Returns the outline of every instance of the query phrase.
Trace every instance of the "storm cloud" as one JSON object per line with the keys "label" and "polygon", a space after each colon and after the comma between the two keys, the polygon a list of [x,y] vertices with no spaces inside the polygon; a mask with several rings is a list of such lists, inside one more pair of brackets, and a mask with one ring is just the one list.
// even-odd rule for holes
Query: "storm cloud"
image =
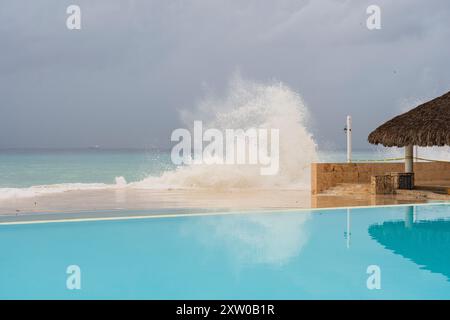
{"label": "storm cloud", "polygon": [[[346,114],[353,115],[355,147],[365,149],[367,134],[383,121],[420,103],[450,90],[450,3],[445,0],[376,0],[323,0],[305,1],[282,0],[274,1],[252,0],[163,0],[153,1],[107,0],[43,1],[5,0],[0,3],[0,148],[43,147],[85,147],[96,145],[107,147],[169,147],[171,130],[182,126],[178,111],[193,109],[207,92],[222,94],[231,76],[238,70],[246,79],[262,82],[277,80],[283,82],[302,96],[311,114],[310,128],[322,148],[341,148],[345,146],[344,127]],[[82,15],[82,30],[66,29],[66,8],[72,4],[80,5]],[[368,30],[366,26],[366,8],[373,3],[381,7],[382,30]]]}

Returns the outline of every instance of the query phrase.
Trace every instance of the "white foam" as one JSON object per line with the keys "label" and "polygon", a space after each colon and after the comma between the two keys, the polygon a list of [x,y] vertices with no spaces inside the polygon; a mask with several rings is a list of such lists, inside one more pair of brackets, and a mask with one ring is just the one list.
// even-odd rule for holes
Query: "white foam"
{"label": "white foam", "polygon": [[69,191],[88,190],[98,190],[103,189],[110,188],[114,185],[109,185],[101,183],[88,184],[84,183],[67,183],[63,184],[43,185],[34,186],[26,188],[0,188],[0,200],[4,200],[14,198],[30,198],[43,195],[50,194],[60,193]]}
{"label": "white foam", "polygon": [[243,80],[240,76],[236,76],[230,83],[228,91],[224,98],[213,98],[205,99],[193,113],[184,112],[183,117],[189,126],[193,124],[193,120],[202,120],[205,125],[205,130],[209,127],[223,130],[228,129],[243,129],[256,128],[279,129],[280,135],[280,169],[277,175],[271,176],[261,176],[259,166],[249,165],[219,165],[195,164],[164,172],[158,177],[150,176],[138,182],[129,183],[122,177],[115,177],[115,184],[85,184],[81,183],[35,186],[27,188],[0,188],[0,199],[32,197],[48,194],[79,190],[92,190],[118,188],[140,188],[160,189],[177,188],[181,189],[202,188],[214,190],[218,189],[235,188],[269,189],[274,188],[293,188],[309,189],[310,163],[317,160],[316,144],[306,127],[308,112],[300,96],[282,83],[261,84]]}
{"label": "white foam", "polygon": [[127,181],[126,180],[123,176],[120,176],[115,178],[116,186],[120,187],[121,186],[125,186],[127,185]]}
{"label": "white foam", "polygon": [[309,188],[310,170],[310,163],[317,160],[316,144],[306,127],[308,112],[300,96],[282,83],[261,84],[243,80],[238,75],[231,81],[226,98],[208,98],[200,104],[195,112],[182,114],[188,125],[192,125],[194,120],[202,120],[206,128],[216,128],[220,130],[231,129],[246,129],[253,128],[280,129],[280,169],[278,174],[273,176],[261,176],[258,166],[244,165],[218,165],[196,164],[180,167],[175,170],[165,172],[159,177],[149,177],[139,182],[132,183],[132,187],[145,188],[204,188],[213,189],[236,188]]}

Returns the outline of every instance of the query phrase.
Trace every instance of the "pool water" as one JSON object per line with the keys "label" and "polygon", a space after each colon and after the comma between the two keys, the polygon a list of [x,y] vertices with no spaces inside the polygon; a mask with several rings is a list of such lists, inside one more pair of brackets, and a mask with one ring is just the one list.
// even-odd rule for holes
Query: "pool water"
{"label": "pool water", "polygon": [[[0,298],[5,299],[264,299],[450,299],[450,204],[428,204],[427,205],[273,212],[202,215],[115,220],[0,225]],[[67,286],[68,266],[79,266],[77,282],[81,288],[70,290]]]}

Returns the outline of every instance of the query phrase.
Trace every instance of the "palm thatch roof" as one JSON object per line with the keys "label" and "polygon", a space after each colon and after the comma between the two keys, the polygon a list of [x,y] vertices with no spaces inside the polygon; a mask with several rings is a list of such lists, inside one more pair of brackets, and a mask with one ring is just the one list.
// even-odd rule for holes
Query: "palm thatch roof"
{"label": "palm thatch roof", "polygon": [[450,145],[450,92],[423,104],[386,122],[371,133],[368,138],[368,141],[373,144],[381,144],[388,147],[396,146],[403,147],[409,145],[424,146],[439,146]]}

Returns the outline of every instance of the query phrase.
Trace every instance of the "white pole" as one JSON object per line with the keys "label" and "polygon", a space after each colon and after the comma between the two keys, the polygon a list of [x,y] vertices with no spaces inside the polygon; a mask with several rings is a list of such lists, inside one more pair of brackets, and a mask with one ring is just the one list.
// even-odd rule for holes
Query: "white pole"
{"label": "white pole", "polygon": [[347,125],[346,129],[347,137],[347,161],[349,164],[352,160],[352,121],[351,116],[347,116]]}

